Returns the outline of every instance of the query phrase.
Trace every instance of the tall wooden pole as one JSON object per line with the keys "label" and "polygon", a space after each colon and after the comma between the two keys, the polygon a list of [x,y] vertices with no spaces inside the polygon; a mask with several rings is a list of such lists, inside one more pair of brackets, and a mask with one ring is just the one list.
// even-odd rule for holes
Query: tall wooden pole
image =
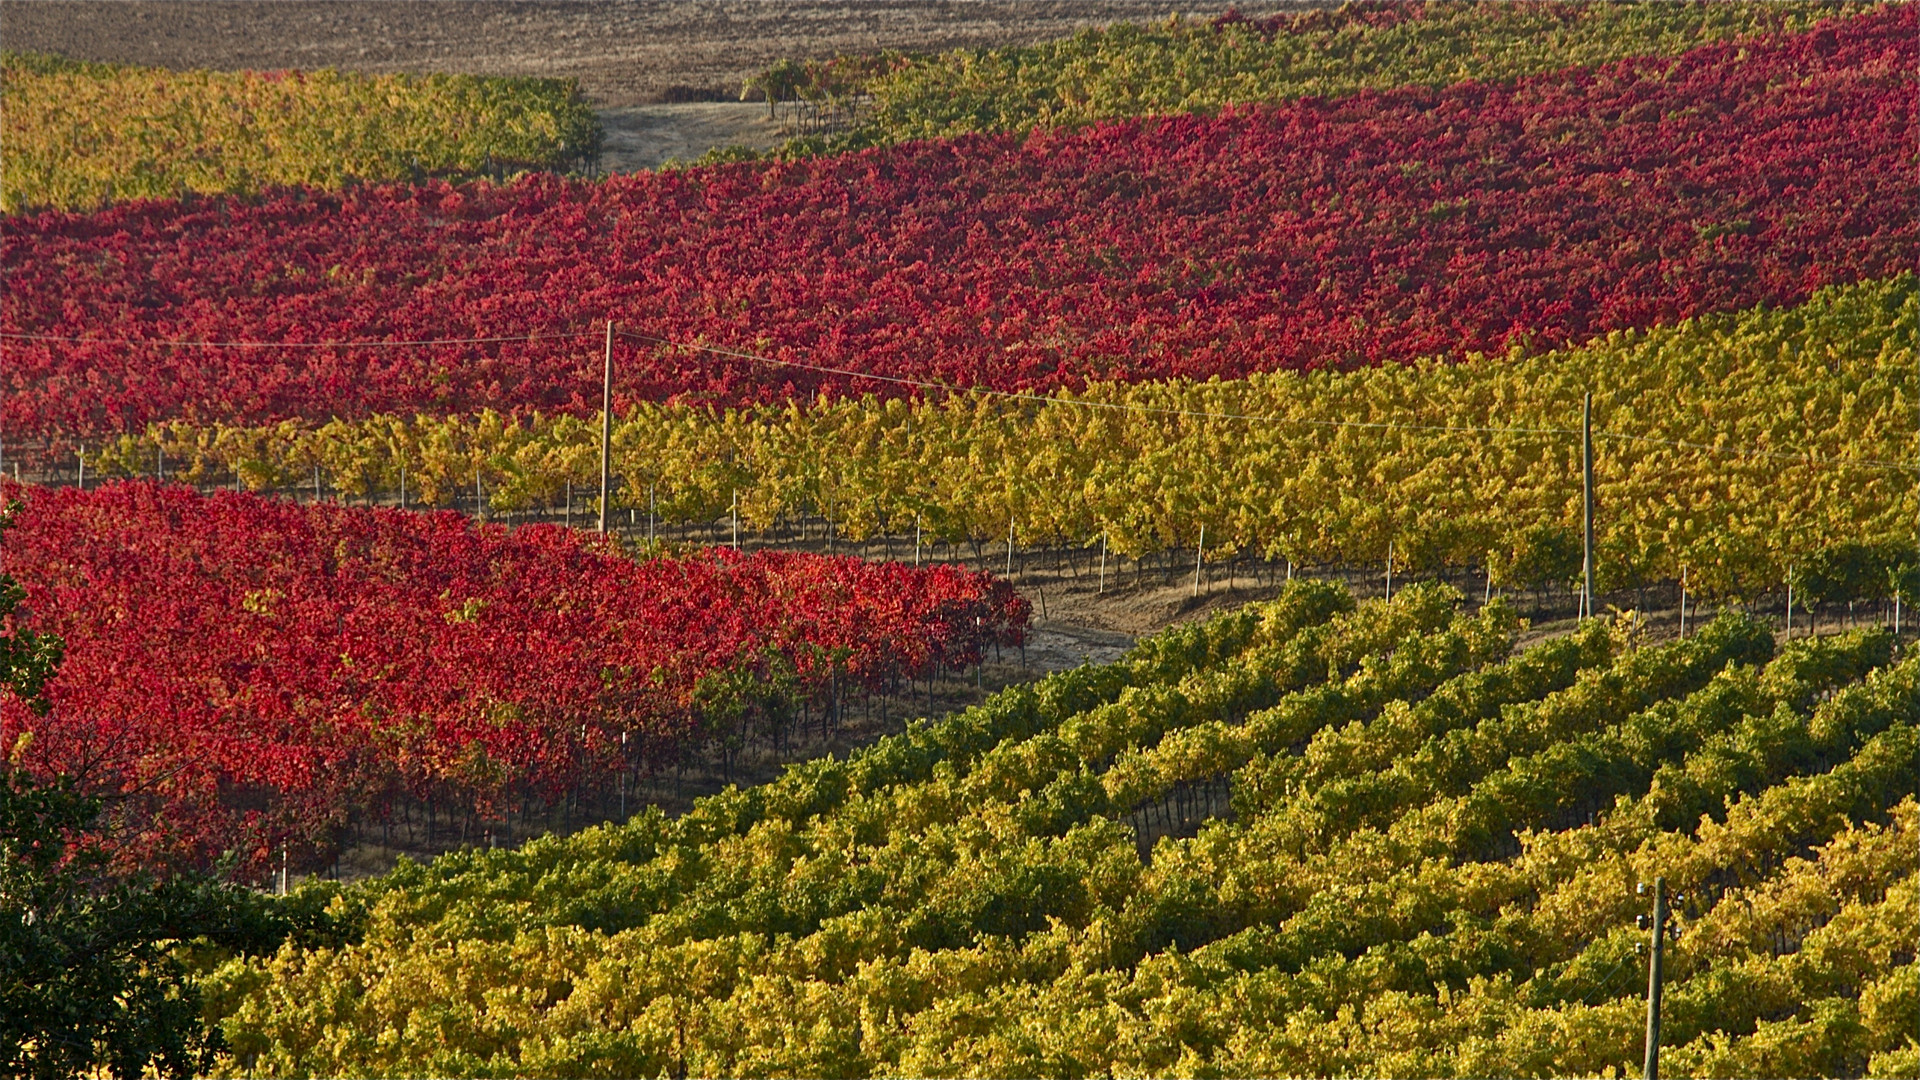
{"label": "tall wooden pole", "polygon": [[1654,888],[1654,902],[1649,961],[1649,973],[1644,1070],[1644,1080],[1657,1080],[1659,1056],[1663,970],[1663,946],[1667,913],[1667,898],[1664,877],[1656,877]]}
{"label": "tall wooden pole", "polygon": [[1196,557],[1192,595],[1198,597],[1201,575],[1202,560],[1204,553],[1205,527],[1203,523],[1200,529],[1199,538],[1196,550]]}
{"label": "tall wooden pole", "polygon": [[615,330],[614,322],[610,319],[607,325],[603,374],[603,399],[600,456],[600,498],[597,531],[603,534],[607,531],[610,499],[611,376],[611,364]]}
{"label": "tall wooden pole", "polygon": [[1589,391],[1583,398],[1582,442],[1583,464],[1583,570],[1584,586],[1582,608],[1582,616],[1591,618],[1594,614],[1594,503],[1592,413],[1592,397]]}

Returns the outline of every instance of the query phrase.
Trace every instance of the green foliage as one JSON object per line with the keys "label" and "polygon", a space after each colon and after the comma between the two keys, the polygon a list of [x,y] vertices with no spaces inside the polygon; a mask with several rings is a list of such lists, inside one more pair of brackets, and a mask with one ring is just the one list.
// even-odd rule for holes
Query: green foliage
{"label": "green foliage", "polygon": [[1586,66],[1631,56],[1664,56],[1735,36],[1796,31],[1822,18],[1843,17],[1867,5],[1789,3],[1659,4],[1599,3],[1565,4],[1460,3],[1445,1],[1377,9],[1361,3],[1264,23],[1173,19],[1157,24],[1123,23],[1032,46],[959,50],[916,56],[882,53],[803,64],[782,60],[748,84],[776,100],[835,101],[869,97],[861,123],[839,136],[795,140],[786,153],[818,152],[975,132],[1015,131],[1133,116],[1211,111],[1237,105],[1349,94],[1359,90],[1474,80],[1493,83],[1570,66]]}
{"label": "green foliage", "polygon": [[330,187],[433,175],[458,177],[583,165],[598,155],[599,124],[572,79],[492,78],[452,75],[368,75],[325,70],[309,72],[243,72],[183,71],[78,62],[52,56],[7,52],[0,59],[0,96],[6,112],[7,153],[0,167],[0,210],[12,213],[44,208],[87,210],[109,201],[224,193],[253,193],[279,185],[310,184]]}
{"label": "green foliage", "polygon": [[1855,540],[1846,540],[1815,550],[1794,567],[1788,579],[1807,606],[1847,605],[1859,601],[1887,599],[1897,593],[1910,603],[1920,585],[1920,554],[1911,543],[1868,543]]}
{"label": "green foliage", "polygon": [[0,1069],[11,1075],[53,1078],[104,1072],[132,1079],[151,1069],[169,1077],[203,1074],[221,1042],[202,1022],[198,989],[189,967],[235,952],[268,952],[287,936],[289,926],[267,899],[210,878],[185,876],[160,882],[111,874],[97,848],[71,846],[68,837],[95,824],[101,802],[78,792],[68,779],[41,784],[16,766],[0,766],[0,971]]}
{"label": "green foliage", "polygon": [[1661,873],[1686,897],[1675,916],[1685,933],[1669,953],[1668,1058],[1684,1073],[1851,1075],[1910,1055],[1920,827],[1920,667],[1879,630],[1777,644],[1761,625],[1730,615],[1686,641],[1635,651],[1606,623],[1512,654],[1516,620],[1500,606],[1466,616],[1451,590],[1429,585],[1358,605],[1324,585],[1298,583],[1280,600],[1147,640],[1119,664],[1059,674],[853,755],[798,765],[775,783],[703,800],[692,813],[406,867],[369,889],[357,938],[229,964],[215,976],[231,1071],[288,1073],[1007,1075],[1595,1074],[1639,1059],[1634,883]]}
{"label": "green foliage", "polygon": [[1501,586],[1538,590],[1553,585],[1565,585],[1580,577],[1584,564],[1583,538],[1573,528],[1542,522],[1524,528],[1507,548],[1497,548],[1489,552],[1488,569],[1493,581]]}

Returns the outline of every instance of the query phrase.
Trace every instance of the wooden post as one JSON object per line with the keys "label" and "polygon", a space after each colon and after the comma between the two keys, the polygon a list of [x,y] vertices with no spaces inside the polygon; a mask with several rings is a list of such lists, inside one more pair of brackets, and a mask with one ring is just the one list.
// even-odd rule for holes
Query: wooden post
{"label": "wooden post", "polygon": [[731,510],[732,540],[732,547],[736,552],[740,550],[738,504],[738,492],[734,490]]}
{"label": "wooden post", "polygon": [[916,568],[922,565],[922,524],[920,518],[916,516],[914,554],[914,564]]}
{"label": "wooden post", "polygon": [[1007,542],[1006,577],[1011,580],[1013,572],[1013,555],[1014,551],[1015,523],[1013,515],[1010,510],[1009,526]]}
{"label": "wooden post", "polygon": [[1393,542],[1390,540],[1387,552],[1387,556],[1385,580],[1385,600],[1390,603],[1394,560],[1394,551]]}
{"label": "wooden post", "polygon": [[1667,913],[1667,899],[1664,877],[1657,877],[1654,886],[1654,901],[1649,960],[1649,972],[1644,1067],[1644,1080],[1657,1080],[1659,1052],[1663,971],[1663,946]]}
{"label": "wooden post", "polygon": [[573,493],[571,479],[566,482],[566,500],[564,514],[564,520],[566,527],[571,528],[571,516]]}
{"label": "wooden post", "polygon": [[656,483],[649,483],[649,504],[648,541],[650,545],[654,543],[656,536]]}
{"label": "wooden post", "polygon": [[475,471],[476,509],[476,519],[485,522],[485,507],[484,496],[481,484],[481,465],[476,462]]}
{"label": "wooden post", "polygon": [[1098,594],[1104,594],[1106,572],[1108,541],[1108,535],[1103,533],[1101,540],[1102,544],[1101,550]]}
{"label": "wooden post", "polygon": [[405,510],[407,503],[407,468],[404,458],[400,463],[399,484],[399,507]]}
{"label": "wooden post", "polygon": [[611,378],[611,363],[615,329],[615,323],[609,318],[606,331],[603,373],[603,399],[600,456],[600,500],[597,531],[603,534],[607,532],[610,494]]}
{"label": "wooden post", "polygon": [[1205,537],[1205,525],[1202,523],[1196,550],[1196,558],[1192,591],[1192,595],[1198,597],[1199,589]]}
{"label": "wooden post", "polygon": [[1585,394],[1583,401],[1582,434],[1583,486],[1583,590],[1581,618],[1591,618],[1594,614],[1594,517],[1592,413],[1591,392]]}
{"label": "wooden post", "polygon": [[1790,639],[1792,633],[1794,600],[1792,580],[1794,569],[1790,564],[1787,581],[1786,616],[1785,638]]}
{"label": "wooden post", "polygon": [[1679,637],[1683,639],[1686,635],[1686,621],[1688,578],[1688,567],[1683,564],[1680,586],[1679,615]]}

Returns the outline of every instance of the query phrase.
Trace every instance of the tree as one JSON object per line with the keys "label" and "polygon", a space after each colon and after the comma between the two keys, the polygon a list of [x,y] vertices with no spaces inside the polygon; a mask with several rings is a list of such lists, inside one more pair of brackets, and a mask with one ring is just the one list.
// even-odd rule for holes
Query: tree
{"label": "tree", "polygon": [[[0,766],[0,1074],[50,1079],[106,1070],[118,1077],[140,1077],[150,1068],[170,1077],[204,1073],[220,1038],[201,1024],[198,990],[177,955],[179,944],[194,942],[249,951],[271,948],[286,937],[292,923],[266,898],[198,874],[162,880],[114,875],[100,846],[77,838],[95,827],[102,801],[76,789],[70,777],[39,780],[19,764],[32,735],[23,732]],[[0,575],[0,685],[41,716],[51,709],[44,691],[62,656],[59,637],[34,633],[20,624],[24,591],[10,576]],[[0,536],[13,521],[17,501],[0,512]]]}

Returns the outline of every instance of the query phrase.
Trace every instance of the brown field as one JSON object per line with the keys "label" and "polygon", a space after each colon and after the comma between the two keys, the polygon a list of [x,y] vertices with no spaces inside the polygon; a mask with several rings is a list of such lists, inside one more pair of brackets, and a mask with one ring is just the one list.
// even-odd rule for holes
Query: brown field
{"label": "brown field", "polygon": [[[77,58],[176,67],[243,68],[310,68],[576,77],[596,105],[618,107],[675,101],[735,99],[744,77],[781,57],[809,58],[879,48],[923,50],[1036,42],[1113,21],[1161,18],[1178,11],[1215,14],[1229,5],[1223,0],[1181,3],[1170,0],[876,0],[864,3],[721,0],[574,0],[570,2],[473,2],[469,0],[109,0],[4,0],[0,12],[7,49],[53,51]],[[1249,13],[1300,4],[1239,3]]]}

